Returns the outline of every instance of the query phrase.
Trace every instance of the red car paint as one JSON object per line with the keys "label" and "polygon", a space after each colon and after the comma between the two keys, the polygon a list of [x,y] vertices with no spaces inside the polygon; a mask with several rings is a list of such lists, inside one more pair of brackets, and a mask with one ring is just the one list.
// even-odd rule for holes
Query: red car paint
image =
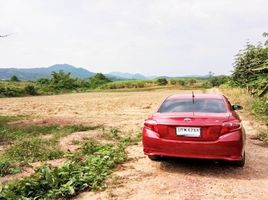
{"label": "red car paint", "polygon": [[[218,94],[195,94],[194,97],[191,95],[174,95],[167,98],[162,104],[169,100],[190,99],[194,98],[193,101],[197,101],[200,99],[213,99],[222,100],[225,111],[221,113],[199,112],[157,112],[147,119],[145,121],[143,131],[143,145],[144,153],[149,156],[165,156],[191,158],[208,159],[235,161],[241,162],[244,158],[245,146],[245,132],[238,114],[236,113],[226,97]],[[196,137],[176,135],[176,127],[195,127],[200,128],[200,136]]]}

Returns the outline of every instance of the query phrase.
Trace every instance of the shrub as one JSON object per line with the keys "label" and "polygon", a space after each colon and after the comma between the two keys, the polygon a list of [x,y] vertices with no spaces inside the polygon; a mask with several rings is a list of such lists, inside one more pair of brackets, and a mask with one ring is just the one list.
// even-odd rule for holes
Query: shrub
{"label": "shrub", "polygon": [[25,93],[28,95],[34,95],[32,96],[37,95],[37,91],[36,88],[32,85],[27,85],[24,89]]}
{"label": "shrub", "polygon": [[159,85],[167,85],[168,83],[167,79],[163,78],[161,78],[157,79],[158,86]]}
{"label": "shrub", "polygon": [[191,79],[189,80],[188,81],[189,85],[191,85],[191,86],[197,82],[195,79]]}
{"label": "shrub", "polygon": [[171,80],[170,81],[171,86],[172,85],[176,85],[177,83],[177,81],[173,79]]}
{"label": "shrub", "polygon": [[211,88],[212,86],[210,82],[208,81],[204,81],[201,86],[203,88]]}
{"label": "shrub", "polygon": [[226,76],[215,76],[213,77],[209,80],[212,87],[217,87],[227,82],[228,81],[228,77]]}
{"label": "shrub", "polygon": [[0,86],[0,96],[5,97],[15,97],[24,96],[25,93],[23,89],[12,87],[6,87]]}
{"label": "shrub", "polygon": [[182,86],[186,86],[185,85],[186,82],[183,80],[178,80],[178,84]]}

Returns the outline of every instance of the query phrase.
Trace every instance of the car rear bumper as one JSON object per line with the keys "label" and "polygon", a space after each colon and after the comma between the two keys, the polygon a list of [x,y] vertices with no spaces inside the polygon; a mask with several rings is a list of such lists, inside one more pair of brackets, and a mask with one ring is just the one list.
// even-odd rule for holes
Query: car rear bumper
{"label": "car rear bumper", "polygon": [[241,160],[244,151],[244,147],[245,137],[241,131],[237,131],[226,134],[221,136],[215,141],[185,141],[164,139],[159,137],[158,133],[144,127],[143,132],[143,141],[144,153],[147,155],[155,155],[176,157],[191,158],[207,159],[224,160],[233,161],[237,161]]}

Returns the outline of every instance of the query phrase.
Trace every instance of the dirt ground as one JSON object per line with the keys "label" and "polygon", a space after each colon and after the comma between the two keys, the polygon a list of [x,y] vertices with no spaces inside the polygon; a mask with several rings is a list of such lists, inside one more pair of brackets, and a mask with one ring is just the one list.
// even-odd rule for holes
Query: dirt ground
{"label": "dirt ground", "polygon": [[[255,199],[268,199],[268,148],[258,145],[256,141],[249,138],[256,134],[256,130],[252,127],[252,123],[245,118],[243,121],[244,126],[247,132],[247,144],[246,148],[247,156],[246,164],[244,168],[238,168],[225,164],[208,161],[177,159],[167,159],[161,162],[153,162],[143,155],[141,142],[139,145],[130,146],[127,150],[130,160],[119,167],[112,175],[109,182],[108,188],[102,191],[94,192],[84,192],[74,199],[80,200],[93,199],[172,199]],[[107,127],[112,127],[120,129],[125,134],[134,134],[140,132],[144,119],[149,115],[154,112],[166,96],[176,93],[188,91],[166,90],[156,90],[158,91],[138,92],[118,92],[67,94],[66,95],[0,99],[0,115],[25,115],[29,117],[29,123],[81,123],[89,125],[103,125]]]}

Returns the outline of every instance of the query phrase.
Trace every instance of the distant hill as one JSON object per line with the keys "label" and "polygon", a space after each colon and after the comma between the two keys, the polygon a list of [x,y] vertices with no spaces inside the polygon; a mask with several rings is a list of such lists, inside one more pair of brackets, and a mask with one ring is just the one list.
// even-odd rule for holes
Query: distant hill
{"label": "distant hill", "polygon": [[91,77],[95,75],[95,73],[94,73],[82,68],[78,68],[74,66],[67,64],[58,64],[45,68],[0,68],[0,79],[5,80],[10,79],[13,75],[17,76],[20,80],[36,80],[42,78],[48,78],[54,70],[56,72],[62,70],[67,73],[71,73],[72,76],[78,78],[83,79]]}
{"label": "distant hill", "polygon": [[[66,73],[71,73],[72,76],[76,78],[83,79],[89,78],[95,75],[96,73],[87,70],[83,68],[79,68],[68,64],[56,64],[46,68],[0,68],[0,80],[9,80],[12,76],[16,76],[21,80],[36,80],[42,78],[48,78],[54,70],[56,72],[62,70]],[[111,73],[103,74],[107,77],[112,80],[154,80],[158,78],[174,79],[179,78],[197,78],[201,79],[203,78],[207,78],[207,76],[194,76],[196,75],[188,76],[173,77],[165,76],[145,76],[141,74],[137,73],[133,74],[129,73],[117,72],[109,72]]]}
{"label": "distant hill", "polygon": [[138,73],[134,74],[129,73],[117,72],[111,72],[107,74],[106,73],[107,77],[116,77],[117,79],[121,79],[125,80],[123,79],[139,80],[145,80],[149,78],[147,77],[146,77],[143,75]]}

